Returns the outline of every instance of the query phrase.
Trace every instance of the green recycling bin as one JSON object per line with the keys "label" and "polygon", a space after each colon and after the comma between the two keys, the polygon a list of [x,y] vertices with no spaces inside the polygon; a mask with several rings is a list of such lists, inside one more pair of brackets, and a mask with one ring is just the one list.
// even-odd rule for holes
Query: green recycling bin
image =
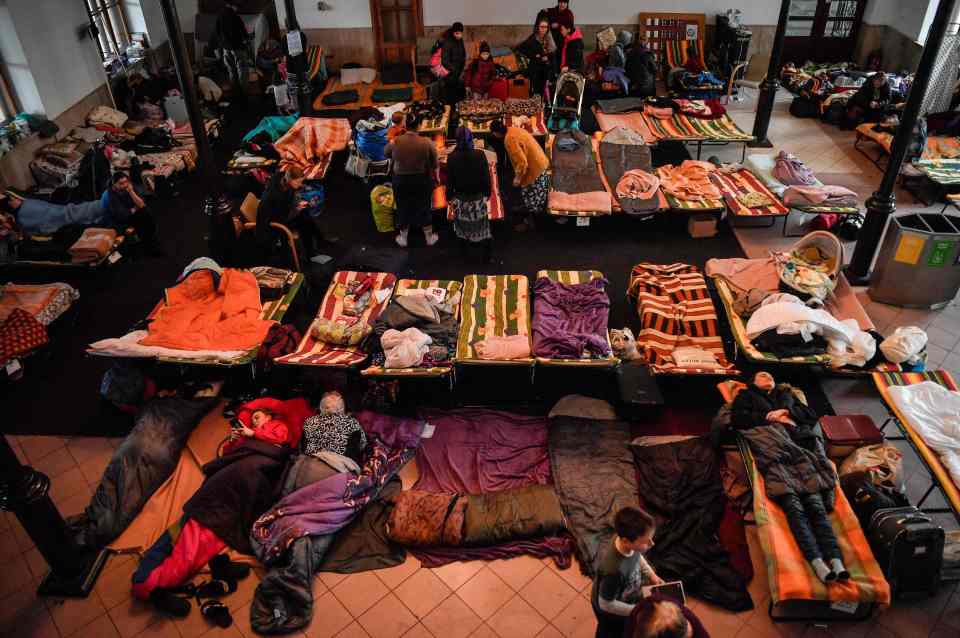
{"label": "green recycling bin", "polygon": [[950,303],[960,290],[960,215],[934,213],[902,213],[891,216],[886,229],[868,290],[869,297],[877,302],[909,308],[938,309]]}

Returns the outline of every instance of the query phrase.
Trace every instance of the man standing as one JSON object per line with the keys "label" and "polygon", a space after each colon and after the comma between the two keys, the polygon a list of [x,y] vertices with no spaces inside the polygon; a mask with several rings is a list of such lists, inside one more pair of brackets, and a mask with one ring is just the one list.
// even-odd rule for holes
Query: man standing
{"label": "man standing", "polygon": [[519,187],[525,210],[525,220],[514,228],[517,232],[523,232],[534,227],[536,214],[545,212],[549,187],[549,178],[547,172],[549,162],[543,150],[531,133],[519,127],[507,127],[500,119],[491,123],[491,133],[498,139],[502,140],[515,175],[513,182],[514,187]]}
{"label": "man standing", "polygon": [[113,174],[111,187],[105,190],[101,198],[101,205],[115,225],[128,224],[133,227],[139,239],[143,243],[149,255],[162,257],[164,253],[158,241],[155,221],[144,201],[136,192],[127,174],[120,172]]}
{"label": "man standing", "polygon": [[422,227],[427,246],[432,246],[438,241],[439,237],[432,227],[432,212],[431,201],[433,190],[438,180],[438,154],[433,141],[417,133],[420,122],[415,114],[407,114],[405,124],[405,132],[385,147],[385,157],[392,159],[393,175],[392,182],[396,207],[396,225],[399,230],[396,241],[399,246],[407,248],[410,227]]}

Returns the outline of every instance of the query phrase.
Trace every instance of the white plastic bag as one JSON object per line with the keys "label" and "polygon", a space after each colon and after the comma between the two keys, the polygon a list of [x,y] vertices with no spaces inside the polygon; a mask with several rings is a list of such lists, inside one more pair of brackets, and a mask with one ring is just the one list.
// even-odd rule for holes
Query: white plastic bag
{"label": "white plastic bag", "polygon": [[894,333],[885,339],[880,345],[881,351],[888,361],[899,364],[904,363],[917,364],[921,359],[920,354],[926,347],[928,336],[924,330],[915,326],[898,327]]}

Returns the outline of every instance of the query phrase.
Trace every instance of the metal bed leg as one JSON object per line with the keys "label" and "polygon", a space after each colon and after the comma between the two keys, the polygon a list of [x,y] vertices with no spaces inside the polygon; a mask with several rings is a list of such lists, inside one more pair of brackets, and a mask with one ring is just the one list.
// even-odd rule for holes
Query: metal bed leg
{"label": "metal bed leg", "polygon": [[747,144],[745,141],[742,145],[741,165],[745,162],[745,157],[747,148]]}
{"label": "metal bed leg", "polygon": [[924,494],[919,500],[916,506],[917,508],[922,510],[922,505],[930,495],[936,487],[936,483],[933,481]]}

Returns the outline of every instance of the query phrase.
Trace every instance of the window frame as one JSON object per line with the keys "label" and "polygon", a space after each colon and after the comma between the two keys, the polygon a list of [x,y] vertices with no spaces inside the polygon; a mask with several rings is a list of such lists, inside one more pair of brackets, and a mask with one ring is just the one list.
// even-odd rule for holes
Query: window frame
{"label": "window frame", "polygon": [[113,56],[119,56],[130,41],[130,34],[123,8],[122,0],[83,0],[91,24],[98,32],[96,36],[92,36],[100,54],[101,59],[105,61]]}

